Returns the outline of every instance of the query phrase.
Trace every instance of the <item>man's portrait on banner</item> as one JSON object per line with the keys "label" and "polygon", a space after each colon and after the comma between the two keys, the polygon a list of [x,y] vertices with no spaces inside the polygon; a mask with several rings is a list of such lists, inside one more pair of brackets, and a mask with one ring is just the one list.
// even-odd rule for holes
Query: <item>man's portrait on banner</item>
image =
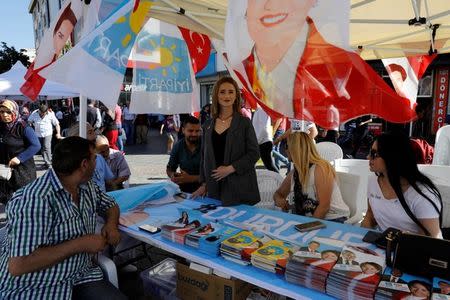
{"label": "man's portrait on banner", "polygon": [[419,81],[419,87],[418,96],[423,97],[430,97],[432,96],[433,84],[433,78],[432,74],[428,74],[428,75],[422,77]]}
{"label": "man's portrait on banner", "polygon": [[[245,1],[230,1],[231,10],[236,22],[227,22],[227,26],[225,40],[227,48],[233,50],[229,54],[231,64],[241,73],[245,74],[249,84],[254,93],[268,108],[276,110],[286,116],[293,117],[294,113],[293,100],[295,87],[299,84],[298,80],[299,74],[298,70],[302,62],[307,46],[320,49],[321,45],[309,43],[316,30],[326,39],[325,45],[331,44],[345,48],[348,43],[348,21],[349,7],[340,3],[332,3],[322,0],[249,0]],[[312,57],[321,53],[319,49]],[[243,65],[245,71],[241,69],[239,65]]]}

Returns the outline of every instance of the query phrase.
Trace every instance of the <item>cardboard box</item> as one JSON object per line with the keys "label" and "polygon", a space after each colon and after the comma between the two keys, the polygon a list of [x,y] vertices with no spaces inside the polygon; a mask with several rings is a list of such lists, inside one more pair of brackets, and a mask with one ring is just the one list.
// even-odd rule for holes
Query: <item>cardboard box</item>
{"label": "cardboard box", "polygon": [[205,274],[191,269],[183,264],[177,263],[177,295],[180,299],[187,300],[209,300],[213,299],[234,300],[245,300],[251,291],[252,285],[249,283],[236,279],[227,279],[211,274]]}

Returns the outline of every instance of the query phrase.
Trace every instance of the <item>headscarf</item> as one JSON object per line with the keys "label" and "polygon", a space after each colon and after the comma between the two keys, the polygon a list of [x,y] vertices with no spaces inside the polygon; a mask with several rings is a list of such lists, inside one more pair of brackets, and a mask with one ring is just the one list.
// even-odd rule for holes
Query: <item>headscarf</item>
{"label": "headscarf", "polygon": [[0,107],[4,107],[11,111],[12,113],[12,122],[10,123],[13,123],[18,119],[19,115],[19,107],[17,103],[15,101],[6,99],[0,102]]}

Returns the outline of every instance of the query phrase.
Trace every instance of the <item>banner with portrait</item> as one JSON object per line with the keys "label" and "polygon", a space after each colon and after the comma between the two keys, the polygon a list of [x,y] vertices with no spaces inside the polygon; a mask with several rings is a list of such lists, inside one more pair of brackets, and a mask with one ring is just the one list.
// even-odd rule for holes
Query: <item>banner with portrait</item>
{"label": "banner with portrait", "polygon": [[225,53],[233,73],[238,78],[246,100],[260,104],[268,114],[274,117],[284,116],[312,121],[326,128],[334,128],[336,121],[329,115],[338,116],[340,123],[362,115],[374,114],[393,122],[408,122],[416,116],[408,99],[397,95],[370,66],[363,61],[356,52],[350,51],[348,46],[350,1],[298,0],[268,1],[258,0],[229,0],[225,31]]}
{"label": "banner with portrait", "polygon": [[34,61],[30,66],[25,76],[25,82],[20,89],[23,94],[33,100],[36,99],[45,83],[45,78],[41,77],[38,73],[45,68],[52,64],[58,59],[67,43],[71,39],[75,26],[79,25],[81,36],[91,31],[97,23],[98,19],[98,11],[102,0],[92,0],[90,1],[65,1],[60,10],[57,16],[45,32],[41,40],[37,51],[37,55]]}

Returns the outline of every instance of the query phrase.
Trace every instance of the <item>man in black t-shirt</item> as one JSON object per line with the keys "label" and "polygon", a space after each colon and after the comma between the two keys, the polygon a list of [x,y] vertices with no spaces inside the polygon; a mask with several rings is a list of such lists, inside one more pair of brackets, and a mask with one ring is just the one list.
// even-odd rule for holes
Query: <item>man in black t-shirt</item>
{"label": "man in black t-shirt", "polygon": [[[199,120],[192,116],[188,116],[185,120],[182,128],[184,137],[175,144],[171,152],[169,161],[167,167],[166,172],[169,177],[174,183],[178,184],[183,192],[192,193],[200,186],[199,180],[200,166],[200,141],[201,129]],[[179,166],[181,172],[176,172]]]}

